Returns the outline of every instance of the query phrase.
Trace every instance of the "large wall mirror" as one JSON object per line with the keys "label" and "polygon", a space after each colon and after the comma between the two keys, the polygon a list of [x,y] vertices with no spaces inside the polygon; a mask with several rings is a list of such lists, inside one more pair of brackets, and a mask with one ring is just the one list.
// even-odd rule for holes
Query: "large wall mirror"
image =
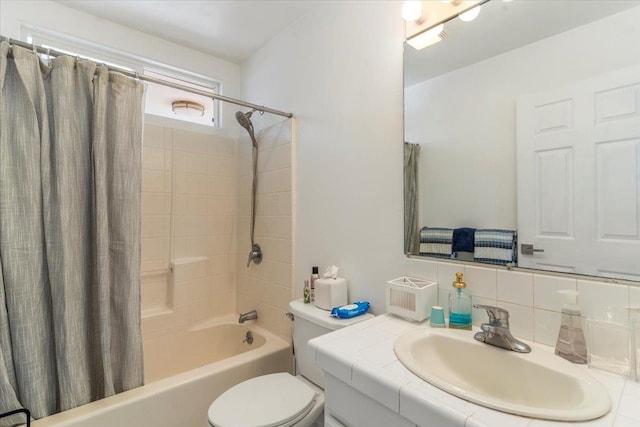
{"label": "large wall mirror", "polygon": [[[488,262],[567,273],[640,281],[640,1],[512,1],[492,0],[484,4],[477,19],[467,23],[456,18],[445,23],[443,41],[418,51],[404,44],[405,116],[405,253]],[[508,259],[510,232],[514,231],[513,260]],[[481,246],[487,246],[488,256],[477,256]],[[469,236],[476,238],[469,249]]]}

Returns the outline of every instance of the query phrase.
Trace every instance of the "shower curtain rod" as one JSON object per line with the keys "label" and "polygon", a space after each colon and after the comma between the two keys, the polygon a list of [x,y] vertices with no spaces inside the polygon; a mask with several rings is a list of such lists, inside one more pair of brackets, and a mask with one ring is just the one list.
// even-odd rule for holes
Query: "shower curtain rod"
{"label": "shower curtain rod", "polygon": [[[289,118],[293,117],[293,114],[262,106],[244,101],[209,92],[170,82],[160,79],[116,67],[109,66],[109,70],[144,81],[165,86],[195,94],[242,106],[260,111],[282,116]],[[10,45],[15,45],[32,50],[38,53],[56,57],[59,56],[68,56],[68,54],[51,49],[41,47],[2,36],[0,40],[7,40]],[[98,65],[104,64],[84,58],[82,58]]]}

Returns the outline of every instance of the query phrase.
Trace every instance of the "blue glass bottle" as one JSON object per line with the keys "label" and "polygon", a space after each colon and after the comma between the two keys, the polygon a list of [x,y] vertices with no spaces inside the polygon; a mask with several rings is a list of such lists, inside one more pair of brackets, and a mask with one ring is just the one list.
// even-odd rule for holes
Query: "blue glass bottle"
{"label": "blue glass bottle", "polygon": [[451,328],[471,330],[472,322],[472,303],[471,296],[464,292],[463,289],[466,288],[466,284],[462,279],[464,274],[459,272],[460,273],[456,273],[456,280],[452,284],[456,291],[449,295],[449,327]]}

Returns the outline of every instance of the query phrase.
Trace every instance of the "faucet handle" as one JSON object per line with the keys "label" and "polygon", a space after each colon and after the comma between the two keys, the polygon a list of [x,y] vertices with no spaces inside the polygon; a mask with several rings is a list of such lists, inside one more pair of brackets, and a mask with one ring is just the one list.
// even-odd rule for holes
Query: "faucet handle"
{"label": "faucet handle", "polygon": [[480,309],[485,309],[489,318],[489,324],[495,326],[501,326],[507,328],[510,326],[508,321],[509,317],[509,312],[502,308],[488,305],[474,304],[473,307]]}

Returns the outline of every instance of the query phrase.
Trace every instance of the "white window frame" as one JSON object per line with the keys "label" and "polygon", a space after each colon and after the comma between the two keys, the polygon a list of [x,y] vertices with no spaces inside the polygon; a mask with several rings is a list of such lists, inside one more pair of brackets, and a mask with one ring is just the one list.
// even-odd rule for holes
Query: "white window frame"
{"label": "white window frame", "polygon": [[[84,40],[50,31],[29,25],[23,25],[21,33],[24,40],[28,43],[47,48],[47,47],[97,62],[138,73],[142,75],[149,73],[156,77],[167,77],[167,81],[178,80],[184,85],[216,94],[220,93],[222,83],[218,80],[183,69],[165,64],[154,60],[126,53],[119,50]],[[215,98],[212,102],[213,128],[220,128],[220,101]]]}

